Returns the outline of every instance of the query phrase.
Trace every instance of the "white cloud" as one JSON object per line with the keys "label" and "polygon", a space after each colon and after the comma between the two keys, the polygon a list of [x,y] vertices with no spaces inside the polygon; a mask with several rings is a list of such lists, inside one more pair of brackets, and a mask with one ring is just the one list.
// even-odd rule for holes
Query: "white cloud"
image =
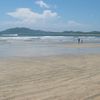
{"label": "white cloud", "polygon": [[47,4],[42,0],[37,0],[36,3],[38,5],[42,8],[50,8],[48,4]]}
{"label": "white cloud", "polygon": [[41,13],[35,12],[28,8],[20,8],[16,9],[16,10],[12,12],[8,12],[7,15],[11,16],[14,20],[15,18],[15,20],[7,22],[7,20],[5,24],[4,24],[6,28],[6,26],[13,27],[26,27],[30,28],[43,30],[50,31],[58,31],[73,30],[77,30],[75,31],[85,29],[87,28],[87,25],[79,23],[79,22],[72,20],[67,21],[63,21],[62,17],[58,17],[60,16],[56,13],[58,12],[54,12],[50,10],[45,10]]}
{"label": "white cloud", "polygon": [[58,14],[55,12],[50,11],[52,10],[44,10],[43,13],[41,13],[33,12],[31,9],[27,8],[17,8],[19,9],[15,9],[17,10],[13,12],[8,12],[7,15],[8,15],[19,20],[30,23],[38,22],[43,20],[47,21],[45,20],[48,20],[58,17]]}
{"label": "white cloud", "polygon": [[71,20],[70,19],[67,23],[67,26],[72,27],[77,27],[82,26],[82,24],[78,22]]}
{"label": "white cloud", "polygon": [[8,21],[9,26],[18,27],[16,26],[23,27],[27,27],[35,29],[48,30],[48,31],[52,30],[56,30],[54,28],[56,27],[55,22],[56,24],[59,20],[58,21],[59,17],[57,13],[58,12],[54,12],[50,10],[45,10],[41,13],[39,13],[35,12],[28,8],[19,8],[14,11],[6,13],[8,15],[13,18],[13,21],[9,22]]}

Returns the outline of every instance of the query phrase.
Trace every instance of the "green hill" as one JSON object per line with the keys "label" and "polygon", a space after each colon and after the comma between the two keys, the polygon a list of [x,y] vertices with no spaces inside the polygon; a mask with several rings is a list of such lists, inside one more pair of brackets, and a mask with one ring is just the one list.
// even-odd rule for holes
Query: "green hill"
{"label": "green hill", "polygon": [[71,31],[57,32],[51,32],[39,30],[34,30],[27,28],[10,28],[12,29],[8,29],[0,32],[0,36],[100,36],[100,32],[98,31],[87,32],[75,31]]}

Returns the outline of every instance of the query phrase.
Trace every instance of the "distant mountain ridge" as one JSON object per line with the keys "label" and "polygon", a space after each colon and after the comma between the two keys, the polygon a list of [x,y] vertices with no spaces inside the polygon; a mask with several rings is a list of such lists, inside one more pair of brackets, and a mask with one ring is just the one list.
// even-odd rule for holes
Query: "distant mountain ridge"
{"label": "distant mountain ridge", "polygon": [[11,28],[0,32],[0,36],[100,36],[100,32],[98,31],[87,32],[75,31],[71,31],[57,32],[52,32],[39,30],[35,30],[27,28]]}

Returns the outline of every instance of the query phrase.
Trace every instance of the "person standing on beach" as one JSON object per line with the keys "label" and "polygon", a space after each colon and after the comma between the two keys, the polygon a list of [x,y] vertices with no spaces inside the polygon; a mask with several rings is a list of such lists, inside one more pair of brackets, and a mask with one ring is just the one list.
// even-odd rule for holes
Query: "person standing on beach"
{"label": "person standing on beach", "polygon": [[83,40],[81,40],[81,43],[83,43]]}
{"label": "person standing on beach", "polygon": [[78,44],[82,41],[80,40],[82,39],[78,38]]}

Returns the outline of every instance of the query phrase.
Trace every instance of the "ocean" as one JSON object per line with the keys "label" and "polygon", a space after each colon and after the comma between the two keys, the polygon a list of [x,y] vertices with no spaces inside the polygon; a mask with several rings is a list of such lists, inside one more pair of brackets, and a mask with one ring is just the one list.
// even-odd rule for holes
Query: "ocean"
{"label": "ocean", "polygon": [[0,58],[4,58],[17,57],[35,57],[44,56],[59,55],[76,54],[87,54],[100,53],[100,47],[90,48],[84,48],[82,47],[78,48],[66,47],[60,45],[64,44],[68,44],[70,45],[74,44],[77,44],[77,39],[79,38],[84,41],[83,42],[81,45],[88,43],[100,44],[100,37],[82,37],[84,36],[80,37],[66,36],[40,36],[36,37],[0,37]]}

